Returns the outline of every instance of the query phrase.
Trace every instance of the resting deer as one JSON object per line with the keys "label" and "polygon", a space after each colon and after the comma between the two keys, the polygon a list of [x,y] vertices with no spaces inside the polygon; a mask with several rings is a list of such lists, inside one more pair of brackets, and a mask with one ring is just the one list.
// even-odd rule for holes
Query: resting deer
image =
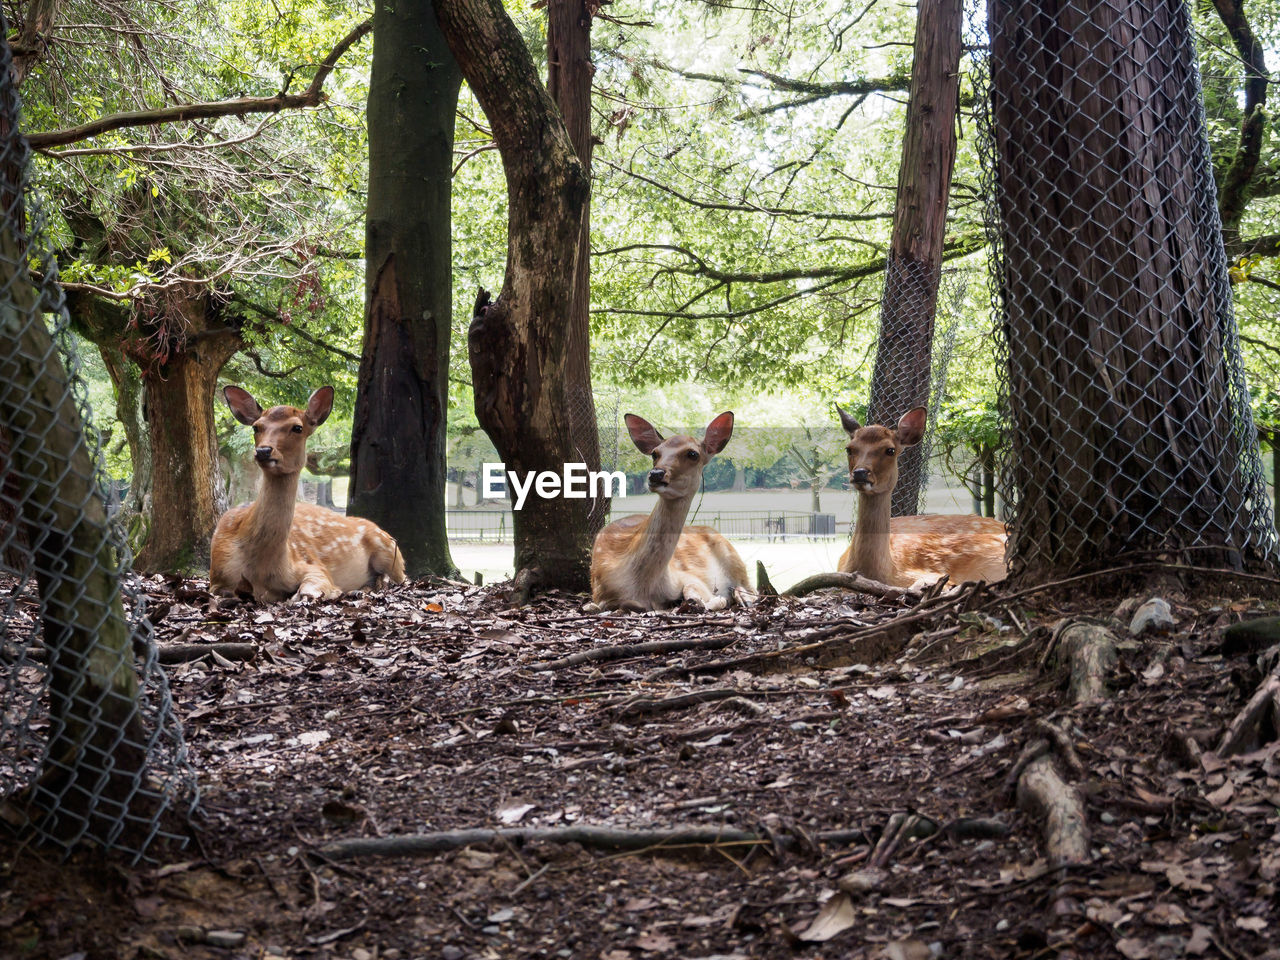
{"label": "resting deer", "polygon": [[920,406],[905,413],[894,430],[881,425],[861,426],[858,421],[837,406],[843,427],[849,437],[847,448],[850,479],[858,494],[857,518],[850,544],[840,558],[839,571],[858,574],[894,586],[918,586],[947,576],[952,582],[1001,580],[1008,574],[1005,558],[1006,528],[999,520],[972,515],[921,515],[890,518],[891,493],[898,479],[898,456],[901,450],[919,443],[923,435],[927,410]]}
{"label": "resting deer", "polygon": [[648,475],[648,488],[660,498],[649,516],[631,515],[610,523],[597,535],[592,552],[591,575],[593,601],[588,610],[626,609],[644,612],[674,605],[684,600],[696,603],[709,611],[722,609],[735,600],[741,602],[749,587],[745,565],[733,546],[716,530],[707,526],[683,526],[706,464],[726,446],[733,429],[733,413],[725,412],[710,421],[702,441],[683,434],[664,439],[648,421],[629,413],[624,417],[632,440],[642,453],[653,457],[653,468]]}
{"label": "resting deer", "polygon": [[329,385],[314,391],[304,411],[291,406],[274,406],[265,412],[249,393],[236,386],[226,386],[223,395],[235,418],[255,431],[255,459],[263,473],[258,498],[254,503],[227,511],[218,522],[211,544],[211,590],[222,593],[251,593],[259,601],[273,601],[292,596],[329,599],[362,588],[384,576],[397,583],[405,581],[404,560],[393,538],[371,521],[346,516],[318,506],[296,502],[299,474],[306,461],[306,439],[328,418],[335,393]]}

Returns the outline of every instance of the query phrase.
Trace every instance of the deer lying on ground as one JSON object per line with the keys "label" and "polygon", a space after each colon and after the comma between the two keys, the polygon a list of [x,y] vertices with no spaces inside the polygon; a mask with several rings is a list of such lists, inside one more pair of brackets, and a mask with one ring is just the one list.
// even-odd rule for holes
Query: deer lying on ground
{"label": "deer lying on ground", "polygon": [[312,393],[305,411],[291,406],[276,406],[264,411],[251,395],[237,386],[226,386],[223,395],[235,418],[255,431],[255,459],[263,473],[257,501],[227,511],[218,522],[211,544],[210,588],[217,593],[250,593],[261,603],[291,596],[330,599],[364,587],[384,576],[397,583],[405,581],[404,559],[392,537],[372,522],[296,500],[300,472],[306,461],[306,440],[327,418],[333,405],[334,389],[326,385]]}
{"label": "deer lying on ground", "polygon": [[1005,557],[1006,529],[1002,522],[974,515],[920,515],[891,518],[891,493],[898,479],[898,455],[902,449],[917,444],[923,436],[927,410],[920,406],[905,413],[894,430],[881,425],[861,426],[858,421],[837,406],[843,427],[849,437],[847,448],[850,480],[858,493],[857,517],[850,544],[840,558],[839,572],[853,573],[894,586],[922,586],[946,576],[953,582],[1003,580],[1007,573]]}
{"label": "deer lying on ground", "polygon": [[635,611],[649,611],[689,601],[711,611],[722,609],[735,600],[742,603],[749,586],[745,565],[733,546],[716,530],[707,526],[683,526],[706,464],[726,446],[733,429],[733,413],[725,412],[710,421],[702,441],[683,434],[664,439],[648,421],[629,413],[624,417],[632,440],[642,453],[653,457],[653,467],[648,476],[648,487],[660,498],[649,516],[631,515],[610,523],[597,535],[592,552],[591,575],[593,602],[586,608],[592,611],[622,608]]}

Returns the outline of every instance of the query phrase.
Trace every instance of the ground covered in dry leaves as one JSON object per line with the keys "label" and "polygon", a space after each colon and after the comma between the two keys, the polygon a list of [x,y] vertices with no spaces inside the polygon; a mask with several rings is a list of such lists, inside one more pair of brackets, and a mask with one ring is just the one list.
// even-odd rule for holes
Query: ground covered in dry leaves
{"label": "ground covered in dry leaves", "polygon": [[[1130,638],[1130,615],[1151,593],[1091,594],[1106,577],[1021,596],[989,591],[892,602],[841,591],[713,614],[583,615],[583,597],[549,596],[510,610],[501,587],[422,583],[333,602],[263,605],[211,599],[201,581],[149,582],[160,643],[254,643],[252,660],[213,654],[168,669],[202,791],[188,846],[134,867],[85,852],[67,862],[0,838],[0,956],[7,958],[579,958],[646,960],[733,958],[1280,957],[1280,750],[1273,712],[1232,756],[1217,755],[1223,731],[1262,681],[1253,650],[1222,650],[1224,626],[1277,611],[1273,583],[1209,578],[1184,593],[1165,592],[1175,623]],[[1055,871],[1045,857],[1042,820],[1017,808],[1014,783],[1032,742],[1057,740],[1055,763],[1085,800],[1088,862]],[[1086,616],[1109,627],[1121,643],[1106,699],[1067,708],[1054,648],[1064,620]]]}

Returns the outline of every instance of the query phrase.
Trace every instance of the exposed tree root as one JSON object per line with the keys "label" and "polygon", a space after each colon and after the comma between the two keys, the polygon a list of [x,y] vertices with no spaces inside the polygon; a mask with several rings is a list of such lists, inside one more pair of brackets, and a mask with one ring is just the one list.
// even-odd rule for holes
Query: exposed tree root
{"label": "exposed tree root", "polygon": [[533,594],[544,579],[541,568],[535,567],[522,567],[513,578],[510,590],[509,601],[513,607],[521,607],[527,605]]}
{"label": "exposed tree root", "polygon": [[742,690],[726,688],[699,691],[660,699],[642,698],[631,698],[612,707],[612,711],[620,719],[624,719],[673,711],[709,702],[733,699],[741,699]]}
{"label": "exposed tree root", "polygon": [[1087,863],[1089,859],[1089,835],[1082,798],[1077,790],[1060,777],[1049,755],[1041,755],[1028,764],[1018,780],[1017,795],[1018,807],[1043,824],[1043,839],[1048,860],[1053,867]]}
{"label": "exposed tree root", "polygon": [[771,582],[766,571],[763,561],[757,561],[757,593],[762,596],[776,596],[778,592]]}
{"label": "exposed tree root", "polygon": [[1115,641],[1110,631],[1100,625],[1078,621],[1059,626],[1049,650],[1058,649],[1060,657],[1069,667],[1067,700],[1074,705],[1099,702],[1107,698],[1106,679],[1117,663]]}
{"label": "exposed tree root", "polygon": [[1255,749],[1265,743],[1275,739],[1280,729],[1280,675],[1274,672],[1265,677],[1244,707],[1229,724],[1215,753],[1221,758]]}
{"label": "exposed tree root", "polygon": [[795,597],[802,597],[821,589],[830,588],[840,588],[871,595],[890,600],[907,598],[919,601],[924,594],[920,589],[896,587],[867,578],[855,573],[831,572],[812,575],[802,580],[783,592],[782,596]]}

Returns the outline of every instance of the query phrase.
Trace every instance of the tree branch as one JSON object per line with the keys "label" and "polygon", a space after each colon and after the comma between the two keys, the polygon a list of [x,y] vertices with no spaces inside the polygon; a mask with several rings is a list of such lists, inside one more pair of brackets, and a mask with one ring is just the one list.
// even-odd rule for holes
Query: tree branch
{"label": "tree branch", "polygon": [[372,20],[366,20],[358,25],[335,46],[320,64],[308,87],[301,94],[288,94],[287,89],[272,97],[243,97],[220,101],[183,104],[149,110],[112,114],[77,126],[49,132],[30,134],[27,138],[32,148],[42,150],[77,142],[115,130],[143,126],[154,126],[169,123],[221,117],[274,112],[318,106],[325,99],[321,87],[343,54],[372,29]]}
{"label": "tree branch", "polygon": [[1244,13],[1242,0],[1213,0],[1215,8],[1242,60],[1245,70],[1245,100],[1239,142],[1220,190],[1219,208],[1224,234],[1228,238],[1238,236],[1240,222],[1249,199],[1249,187],[1259,162],[1266,124],[1265,106],[1268,82],[1268,75],[1263,46],[1254,35]]}

